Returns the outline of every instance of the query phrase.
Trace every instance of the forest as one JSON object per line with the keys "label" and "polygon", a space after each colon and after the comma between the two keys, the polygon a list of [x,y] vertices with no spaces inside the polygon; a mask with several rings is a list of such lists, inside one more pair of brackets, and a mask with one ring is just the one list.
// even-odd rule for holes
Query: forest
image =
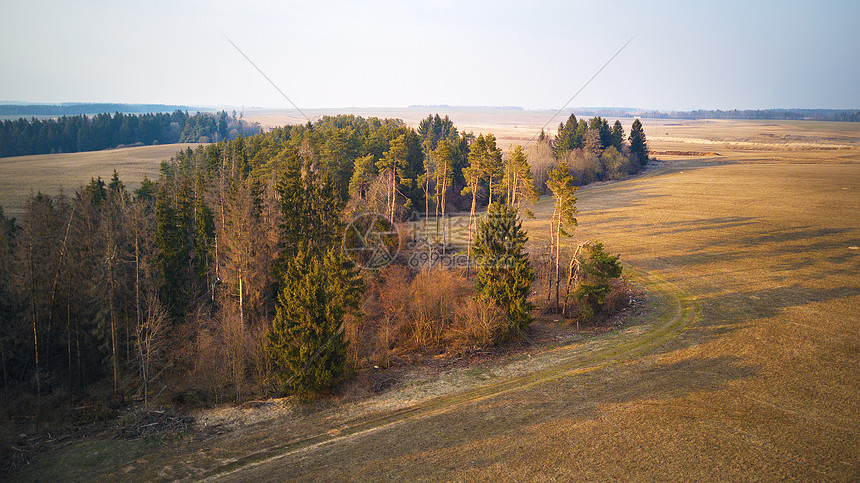
{"label": "forest", "polygon": [[860,110],[852,109],[777,109],[743,110],[732,109],[734,110],[701,110],[670,112],[654,111],[640,112],[636,114],[642,117],[657,119],[727,119],[750,120],[800,120],[821,121],[854,122],[860,121]]}
{"label": "forest", "polygon": [[[399,120],[341,115],[249,136],[225,137],[162,162],[158,180],[145,179],[131,192],[117,176],[94,179],[68,196],[31,195],[21,221],[0,215],[0,360],[4,399],[31,400],[36,406],[70,400],[149,401],[155,399],[197,405],[285,394],[326,393],[360,368],[407,363],[412,353],[467,351],[519,336],[529,323],[536,299],[530,293],[533,282],[542,280],[540,301],[585,322],[601,311],[620,272],[618,257],[607,254],[599,242],[572,247],[565,240],[576,225],[576,187],[597,180],[620,179],[642,170],[648,161],[645,134],[637,118],[627,134],[619,122],[569,117],[553,136],[542,132],[535,143],[501,152],[493,135],[460,132],[448,117],[429,116],[414,130]],[[438,219],[456,215],[468,220],[469,243],[463,247],[436,241],[433,249],[465,251],[472,262],[464,269],[413,269],[400,258],[377,270],[361,270],[344,250],[344,228],[363,213],[380,213],[379,223],[398,226],[414,218]],[[529,215],[528,207],[543,194],[552,196],[556,206],[548,225],[551,260],[542,268],[530,259],[519,219]],[[167,117],[96,116],[106,121],[182,118],[180,111]]]}
{"label": "forest", "polygon": [[84,115],[64,116],[52,119],[29,119],[5,120],[0,123],[0,157],[93,151],[138,144],[148,145],[183,142],[204,143],[215,142],[261,132],[258,125],[248,123],[226,112],[189,114],[180,110],[170,113],[125,114],[121,112],[98,114],[92,117]]}
{"label": "forest", "polygon": [[71,103],[49,104],[0,104],[0,116],[71,116],[85,114],[94,114],[114,112],[122,112],[128,114],[161,113],[173,112],[177,110],[186,111],[196,110],[188,106],[182,105],[148,104],[106,103],[94,103],[72,102]]}

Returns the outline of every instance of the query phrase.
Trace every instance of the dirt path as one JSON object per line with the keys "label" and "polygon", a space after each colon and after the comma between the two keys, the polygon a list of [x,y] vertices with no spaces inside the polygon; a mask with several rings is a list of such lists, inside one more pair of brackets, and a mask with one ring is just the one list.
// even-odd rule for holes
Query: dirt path
{"label": "dirt path", "polygon": [[562,354],[556,349],[551,367],[520,376],[509,377],[460,393],[431,399],[385,414],[374,416],[342,426],[329,428],[311,436],[288,442],[280,446],[271,447],[245,456],[210,472],[205,476],[229,480],[248,480],[248,472],[261,471],[270,472],[268,465],[277,465],[278,460],[328,445],[337,444],[348,444],[351,439],[390,427],[402,422],[456,410],[462,405],[469,404],[511,392],[518,391],[566,377],[591,372],[607,365],[620,363],[654,349],[670,340],[694,321],[697,313],[697,306],[691,297],[670,283],[648,274],[635,272],[631,274],[636,281],[658,298],[664,310],[654,315],[648,326],[639,326],[637,330],[619,334],[597,347],[588,347],[586,351],[579,347],[565,347]]}

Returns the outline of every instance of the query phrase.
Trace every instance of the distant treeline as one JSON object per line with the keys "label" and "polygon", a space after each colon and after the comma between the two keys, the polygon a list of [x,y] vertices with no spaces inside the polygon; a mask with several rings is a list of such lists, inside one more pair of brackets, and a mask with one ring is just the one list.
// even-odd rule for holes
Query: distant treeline
{"label": "distant treeline", "polygon": [[776,109],[754,110],[710,110],[676,111],[667,112],[654,110],[648,111],[620,108],[579,108],[570,110],[578,115],[617,117],[636,117],[658,119],[669,119],[688,120],[711,119],[758,120],[802,120],[852,122],[860,122],[860,110],[852,109],[839,110],[835,109]]}
{"label": "distant treeline", "polygon": [[69,116],[85,114],[95,114],[113,112],[134,113],[138,114],[149,113],[169,113],[177,110],[186,111],[193,110],[193,108],[183,105],[145,104],[99,103],[62,103],[60,104],[12,104],[0,105],[0,116]]}
{"label": "distant treeline", "polygon": [[518,106],[452,106],[443,104],[441,105],[409,105],[408,108],[413,109],[415,108],[420,109],[437,109],[460,110],[496,110],[523,111],[524,109]]}
{"label": "distant treeline", "polygon": [[118,112],[112,115],[107,113],[89,117],[85,115],[65,116],[54,119],[29,119],[8,120],[0,122],[0,157],[41,154],[92,151],[113,148],[124,145],[142,144],[146,145],[185,142],[215,142],[225,139],[232,139],[242,135],[260,133],[259,125],[249,124],[236,117],[235,112],[231,117],[225,110],[215,114],[197,112],[194,116],[177,109],[172,113],[126,114]]}

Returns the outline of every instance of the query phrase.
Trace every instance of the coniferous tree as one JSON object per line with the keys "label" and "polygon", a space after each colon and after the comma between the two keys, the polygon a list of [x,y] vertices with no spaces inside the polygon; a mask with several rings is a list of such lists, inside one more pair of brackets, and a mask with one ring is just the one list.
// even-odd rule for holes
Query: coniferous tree
{"label": "coniferous tree", "polygon": [[[491,133],[484,136],[485,142],[486,156],[484,157],[482,166],[485,172],[484,176],[488,183],[488,203],[493,203],[494,188],[499,191],[497,184],[500,184],[504,174],[504,165],[502,159],[502,151],[497,147],[495,136]],[[496,193],[498,198],[501,198],[500,193]]]}
{"label": "coniferous tree", "polygon": [[184,266],[188,252],[178,219],[177,211],[174,207],[166,186],[163,182],[159,187],[156,204],[156,232],[155,241],[157,249],[156,261],[159,268],[160,290],[160,298],[172,315],[180,315],[184,309],[185,297],[182,295],[185,289],[183,285],[184,275]]}
{"label": "coniferous tree", "polygon": [[632,125],[629,137],[631,155],[635,156],[640,166],[645,166],[649,160],[648,155],[648,151],[646,138],[643,127],[639,119],[635,119]]}
{"label": "coniferous tree", "polygon": [[268,351],[279,367],[279,375],[284,389],[289,389],[299,393],[315,393],[332,389],[344,373],[347,356],[347,342],[344,337],[342,324],[347,311],[358,311],[363,284],[357,270],[338,248],[332,248],[321,258],[309,250],[302,250],[287,263],[277,301],[276,312],[268,338]]}
{"label": "coniferous tree", "polygon": [[557,156],[561,159],[566,153],[576,149],[581,148],[581,140],[577,135],[577,130],[578,124],[576,116],[572,113],[566,121],[559,124],[558,131],[555,140],[555,144]]}
{"label": "coniferous tree", "polygon": [[504,310],[512,329],[520,332],[530,324],[532,304],[527,300],[534,277],[528,254],[524,248],[528,238],[521,226],[517,209],[500,203],[494,203],[489,206],[486,218],[479,221],[473,249],[478,267],[478,289],[493,300]]}
{"label": "coniferous tree", "polygon": [[[562,162],[557,168],[550,173],[547,186],[555,198],[553,213],[550,220],[550,229],[551,251],[556,250],[552,255],[555,266],[555,298],[556,310],[559,306],[560,276],[560,240],[562,235],[570,236],[570,231],[577,223],[575,216],[577,212],[575,192],[577,188],[573,184],[573,178],[566,163]],[[550,292],[552,289],[552,278],[550,284]],[[548,292],[548,300],[550,295]]]}
{"label": "coniferous tree", "polygon": [[398,192],[397,187],[398,183],[397,181],[398,175],[402,180],[404,172],[404,167],[409,151],[406,141],[406,135],[404,134],[399,136],[391,142],[389,149],[384,153],[383,158],[377,162],[377,168],[384,173],[388,180],[388,213],[389,223],[394,223],[396,201]]}
{"label": "coniferous tree", "polygon": [[611,133],[611,146],[615,147],[620,153],[623,149],[624,137],[624,131],[622,125],[620,121],[616,120],[612,128]]}
{"label": "coniferous tree", "polygon": [[12,360],[13,348],[13,339],[15,332],[12,325],[13,315],[18,312],[17,301],[13,291],[13,257],[15,238],[18,229],[14,218],[7,218],[4,214],[2,207],[0,207],[0,319],[7,322],[0,325],[0,369],[2,373],[4,393],[8,393],[10,379],[8,364]]}
{"label": "coniferous tree", "polygon": [[517,145],[511,149],[506,161],[504,178],[507,195],[507,204],[510,206],[515,206],[519,208],[523,201],[527,200],[533,203],[538,200],[538,193],[534,185],[534,181],[530,166],[521,146]]}
{"label": "coniferous tree", "polygon": [[435,170],[433,175],[435,182],[436,216],[438,219],[440,212],[443,219],[446,211],[446,203],[447,193],[453,181],[454,155],[454,148],[450,141],[446,139],[439,142],[436,149],[432,152],[435,162]]}
{"label": "coniferous tree", "polygon": [[602,243],[596,242],[586,246],[583,254],[585,259],[581,264],[579,280],[574,292],[575,296],[579,301],[585,319],[589,319],[603,308],[607,296],[612,290],[609,280],[621,276],[622,270],[618,255],[613,256],[605,252]]}
{"label": "coniferous tree", "polygon": [[462,170],[463,176],[465,177],[466,185],[462,190],[461,195],[471,194],[471,204],[468,231],[469,237],[467,249],[467,256],[471,257],[474,220],[477,204],[477,195],[480,183],[485,178],[487,170],[485,168],[487,153],[485,138],[482,134],[479,134],[474,143],[470,148],[468,156],[468,166]]}
{"label": "coniferous tree", "polygon": [[376,177],[376,168],[373,154],[368,154],[355,160],[354,168],[349,185],[349,194],[353,197],[359,200],[363,200],[370,185]]}
{"label": "coniferous tree", "polygon": [[[603,136],[601,136],[600,123],[596,123],[597,127],[590,126],[586,132],[584,150],[589,154],[598,157],[602,154],[603,150],[606,145],[603,142]],[[593,119],[599,119],[598,117]]]}

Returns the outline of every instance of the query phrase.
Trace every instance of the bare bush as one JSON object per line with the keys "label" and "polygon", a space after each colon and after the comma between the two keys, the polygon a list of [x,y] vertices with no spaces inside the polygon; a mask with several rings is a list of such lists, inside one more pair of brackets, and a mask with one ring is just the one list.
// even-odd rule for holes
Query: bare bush
{"label": "bare bush", "polygon": [[163,365],[167,342],[167,325],[169,317],[167,310],[160,302],[155,294],[150,294],[146,301],[146,317],[136,326],[135,335],[136,360],[140,376],[140,390],[144,400],[144,405],[148,404],[149,399],[150,385],[153,380],[160,376]]}
{"label": "bare bush", "polygon": [[548,142],[538,142],[530,145],[525,149],[525,153],[532,171],[535,187],[541,192],[546,192],[546,183],[549,173],[559,164],[551,147]]}
{"label": "bare bush", "polygon": [[603,308],[605,316],[608,318],[620,312],[629,306],[633,295],[633,289],[627,279],[623,278],[614,279],[609,282],[611,286],[611,290],[607,296]]}
{"label": "bare bush", "polygon": [[453,324],[449,332],[449,348],[456,352],[463,353],[493,345],[500,341],[508,332],[509,325],[502,310],[491,300],[485,297],[468,297],[458,310]]}
{"label": "bare bush", "polygon": [[580,149],[575,149],[565,154],[565,160],[570,168],[575,184],[581,186],[599,180],[605,171],[602,164],[600,157],[592,153],[585,153]]}
{"label": "bare bush", "polygon": [[459,271],[440,269],[415,273],[404,267],[389,267],[380,272],[369,284],[364,310],[367,317],[357,330],[350,330],[350,342],[358,345],[354,350],[356,364],[367,363],[385,367],[416,354],[446,351],[467,352],[477,347],[486,347],[499,341],[505,335],[507,325],[501,311],[488,299],[473,299],[474,287]]}
{"label": "bare bush", "polygon": [[442,341],[445,330],[453,321],[456,312],[468,291],[464,290],[465,280],[457,273],[447,270],[437,270],[432,272],[423,271],[418,274],[409,286],[410,301],[406,314],[403,327],[407,334],[408,346],[414,350],[425,351],[439,345]]}

